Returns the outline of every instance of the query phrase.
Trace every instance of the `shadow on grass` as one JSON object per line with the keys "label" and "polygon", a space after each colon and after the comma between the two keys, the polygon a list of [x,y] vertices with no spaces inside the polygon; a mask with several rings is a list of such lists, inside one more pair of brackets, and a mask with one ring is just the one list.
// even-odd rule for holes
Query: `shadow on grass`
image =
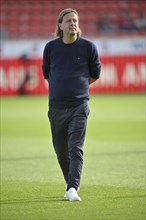
{"label": "shadow on grass", "polygon": [[54,202],[64,202],[68,201],[66,200],[65,199],[58,196],[54,197],[56,196],[52,197],[48,197],[40,199],[38,198],[30,200],[26,199],[7,200],[1,200],[0,204],[2,205],[5,204],[17,204],[24,203],[22,204],[33,203],[39,203]]}
{"label": "shadow on grass", "polygon": [[[7,205],[12,204],[19,204],[23,203],[24,204],[39,203],[57,202],[67,202],[67,200],[65,200],[65,199],[58,196],[54,197],[56,196],[52,197],[48,197],[40,199],[38,198],[30,200],[25,199],[7,200],[2,200],[0,203],[2,205],[9,204]],[[145,198],[146,196],[146,195],[128,195],[130,196],[126,195],[128,196],[119,196],[113,197],[115,196],[111,197],[102,197],[103,200],[104,199],[124,199],[128,198],[126,199],[141,198]],[[100,200],[101,198],[101,197],[99,198]]]}

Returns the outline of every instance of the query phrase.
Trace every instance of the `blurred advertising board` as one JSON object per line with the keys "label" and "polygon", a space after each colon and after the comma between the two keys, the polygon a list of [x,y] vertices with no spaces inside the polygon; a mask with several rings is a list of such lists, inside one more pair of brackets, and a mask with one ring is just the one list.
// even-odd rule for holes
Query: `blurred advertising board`
{"label": "blurred advertising board", "polygon": [[[109,93],[135,93],[144,92],[146,87],[146,59],[145,55],[116,55],[114,56],[101,56],[102,70],[101,76],[99,80],[98,80],[90,86],[90,94]],[[42,71],[42,59],[39,58],[35,59],[28,59],[4,58],[6,59],[1,59],[0,64],[0,94],[3,95],[20,95],[18,94],[25,95],[44,95],[48,93],[48,82],[43,78]]]}

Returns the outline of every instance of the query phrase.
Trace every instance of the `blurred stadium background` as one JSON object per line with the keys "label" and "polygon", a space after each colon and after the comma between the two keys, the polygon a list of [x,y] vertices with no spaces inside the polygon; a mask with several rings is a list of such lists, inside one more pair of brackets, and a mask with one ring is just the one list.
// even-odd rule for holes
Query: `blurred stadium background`
{"label": "blurred stadium background", "polygon": [[62,9],[70,7],[75,9],[79,12],[80,18],[80,26],[83,33],[83,37],[90,39],[97,45],[102,64],[102,74],[101,79],[90,87],[90,92],[95,94],[112,93],[140,93],[145,91],[146,81],[145,71],[146,69],[146,61],[145,57],[146,53],[145,35],[146,31],[146,4],[145,0],[121,0],[117,1],[113,0],[69,0],[1,0],[1,15],[0,19],[1,27],[1,42],[0,49],[1,53],[0,70],[0,92],[1,96],[8,95],[30,94],[41,95],[47,94],[47,85],[42,76],[41,70],[43,49],[46,43],[53,38],[52,34],[54,31],[58,14]]}

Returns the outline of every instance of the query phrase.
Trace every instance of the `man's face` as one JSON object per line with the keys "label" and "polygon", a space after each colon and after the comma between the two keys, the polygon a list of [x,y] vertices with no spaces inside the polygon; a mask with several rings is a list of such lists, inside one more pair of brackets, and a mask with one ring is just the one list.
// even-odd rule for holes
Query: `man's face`
{"label": "man's face", "polygon": [[63,36],[72,36],[77,34],[79,30],[79,25],[78,16],[74,13],[72,12],[68,14],[63,17],[63,20],[61,24],[59,24],[60,26],[60,28],[63,32]]}

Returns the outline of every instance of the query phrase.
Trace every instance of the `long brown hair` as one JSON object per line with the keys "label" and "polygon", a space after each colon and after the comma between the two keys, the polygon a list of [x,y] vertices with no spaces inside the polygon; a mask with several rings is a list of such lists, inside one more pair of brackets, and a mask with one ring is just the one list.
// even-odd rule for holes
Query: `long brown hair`
{"label": "long brown hair", "polygon": [[[60,29],[59,24],[62,23],[63,19],[64,16],[72,12],[76,14],[78,17],[79,20],[79,16],[77,11],[71,8],[67,8],[67,9],[62,10],[59,15],[58,17],[55,31],[53,35],[57,37],[61,37],[62,39],[63,35],[63,31]],[[79,36],[81,36],[82,32],[79,27],[79,30],[77,34]]]}

